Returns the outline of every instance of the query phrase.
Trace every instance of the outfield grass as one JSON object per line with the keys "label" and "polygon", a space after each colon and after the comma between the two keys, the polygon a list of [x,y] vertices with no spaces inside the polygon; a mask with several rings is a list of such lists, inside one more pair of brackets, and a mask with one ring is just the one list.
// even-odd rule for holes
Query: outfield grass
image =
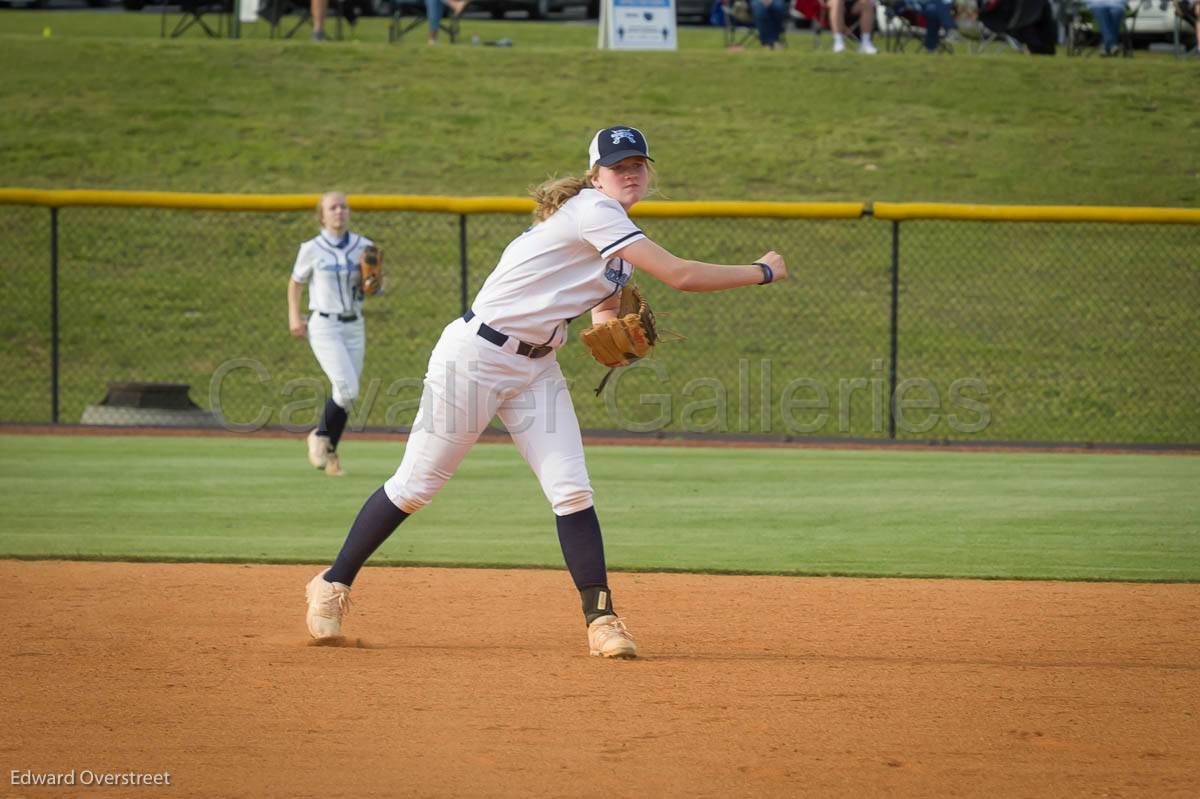
{"label": "outfield grass", "polygon": [[1200,129],[1193,107],[1196,65],[1143,53],[1134,59],[1038,59],[1009,56],[884,54],[872,59],[813,51],[801,35],[787,52],[726,53],[717,29],[684,28],[678,53],[596,52],[594,26],[468,19],[464,34],[515,40],[513,48],[427,47],[418,39],[387,46],[383,20],[363,20],[354,43],[267,40],[263,22],[248,26],[244,40],[158,39],[158,15],[8,12],[0,38],[0,89],[7,101],[0,127],[8,186],[307,193],[334,184],[353,192],[512,196],[551,173],[581,172],[587,136],[616,118],[646,129],[661,173],[664,194],[672,199],[893,200],[1191,206],[1200,198],[1200,171],[1189,146]]}
{"label": "outfield grass", "polygon": [[[587,453],[613,569],[793,574],[1170,581],[1200,580],[1200,502],[1194,489],[1200,477],[1200,461],[1193,457],[1157,456],[592,447]],[[392,472],[402,453],[402,444],[347,440],[342,449],[349,477],[332,480],[306,466],[301,440],[257,439],[120,438],[0,436],[0,474],[7,488],[0,502],[0,557],[322,563],[333,557],[362,501]],[[533,476],[508,444],[480,444],[436,501],[402,527],[371,561],[376,564],[562,567],[551,516]]]}

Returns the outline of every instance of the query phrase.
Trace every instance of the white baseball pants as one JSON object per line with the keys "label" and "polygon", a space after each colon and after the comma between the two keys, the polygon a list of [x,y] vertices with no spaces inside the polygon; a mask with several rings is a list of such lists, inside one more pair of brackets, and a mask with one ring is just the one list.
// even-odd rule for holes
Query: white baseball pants
{"label": "white baseball pants", "polygon": [[365,350],[365,327],[362,315],[352,322],[339,322],[335,316],[324,317],[315,312],[310,315],[308,322],[308,338],[312,349],[323,371],[332,384],[332,397],[335,403],[348,411],[352,401],[358,397]]}
{"label": "white baseball pants", "polygon": [[430,502],[452,475],[492,418],[498,415],[525,460],[533,470],[556,515],[563,515],[586,509],[593,504],[592,491],[585,463],[581,435],[568,387],[554,353],[535,360],[516,354],[517,340],[510,337],[503,349],[476,335],[480,319],[467,322],[459,318],[446,327],[431,355],[420,405],[399,469],[384,485],[388,498],[403,511],[411,514]]}

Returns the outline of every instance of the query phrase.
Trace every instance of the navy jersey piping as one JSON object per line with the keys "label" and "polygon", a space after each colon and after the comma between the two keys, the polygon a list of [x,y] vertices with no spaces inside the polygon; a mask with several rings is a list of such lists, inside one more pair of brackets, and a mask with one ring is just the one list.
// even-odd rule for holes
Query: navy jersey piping
{"label": "navy jersey piping", "polygon": [[607,258],[610,252],[615,248],[619,248],[619,246],[628,240],[636,236],[644,236],[644,233],[639,229],[625,236],[601,250],[600,251],[601,256]]}

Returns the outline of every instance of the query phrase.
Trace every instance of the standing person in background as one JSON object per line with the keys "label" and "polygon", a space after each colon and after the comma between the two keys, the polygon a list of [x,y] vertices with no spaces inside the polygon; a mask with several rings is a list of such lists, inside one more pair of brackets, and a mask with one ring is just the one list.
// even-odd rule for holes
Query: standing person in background
{"label": "standing person in background", "polygon": [[[608,582],[602,536],[585,461],[581,433],[568,388],[555,353],[566,342],[568,322],[589,311],[594,326],[616,319],[621,293],[637,268],[678,290],[702,292],[761,285],[787,278],[785,260],[772,250],[751,264],[721,265],[681,259],[650,240],[630,219],[627,212],[650,190],[650,151],[641,131],[619,125],[598,131],[591,139],[587,174],[544,183],[533,191],[535,224],[509,243],[466,314],[448,323],[431,354],[419,409],[398,469],[361,507],[332,566],[313,577],[307,587],[307,627],[312,638],[325,640],[339,637],[352,583],[366,561],[403,521],[429,503],[451,477],[492,418],[498,415],[536,476],[551,507],[564,560],[581,599],[590,655],[620,658],[636,657],[636,646],[614,608]],[[487,519],[480,517],[481,530],[486,537]]]}
{"label": "standing person in background", "polygon": [[323,28],[328,6],[328,0],[310,0],[310,10],[313,30],[312,35],[313,41],[324,41],[326,37]]}
{"label": "standing person in background", "polygon": [[853,14],[858,16],[860,27],[860,37],[859,53],[871,55],[877,54],[877,50],[872,43],[871,38],[875,23],[876,9],[874,0],[828,0],[827,4],[833,41],[833,52],[840,53],[846,49],[844,39],[847,29],[847,17]]}
{"label": "standing person in background", "polygon": [[1120,54],[1120,33],[1125,14],[1125,0],[1087,0],[1087,4],[1100,29],[1103,52],[1103,56],[1111,56]]}
{"label": "standing person in background", "polygon": [[787,3],[783,0],[751,0],[751,8],[758,37],[762,46],[768,49],[775,49],[779,46],[781,37],[787,21]]}
{"label": "standing person in background", "polygon": [[[348,230],[350,211],[345,193],[333,191],[322,194],[317,206],[318,235],[300,245],[289,281],[287,295],[290,334],[296,337],[307,337],[319,364],[331,383],[332,395],[326,402],[318,427],[307,435],[308,457],[310,464],[331,476],[343,475],[337,448],[345,427],[352,402],[358,395],[365,350],[364,299],[359,262],[364,249],[374,244],[371,240]],[[308,288],[310,315],[306,318],[300,310],[301,294],[306,284]]]}

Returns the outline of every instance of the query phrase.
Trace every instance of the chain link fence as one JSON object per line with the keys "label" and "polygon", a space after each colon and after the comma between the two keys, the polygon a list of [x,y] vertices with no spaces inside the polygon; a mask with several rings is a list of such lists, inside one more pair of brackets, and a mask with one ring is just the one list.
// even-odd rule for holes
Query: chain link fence
{"label": "chain link fence", "polygon": [[[681,294],[643,275],[640,282],[669,334],[654,356],[618,372],[599,398],[591,393],[605,372],[575,341],[558,352],[584,429],[749,436],[1030,442],[1193,443],[1200,441],[1200,263],[1200,227],[1188,225],[783,218],[666,218],[655,215],[637,220],[649,236],[680,256],[721,263],[746,263],[772,247],[786,256],[792,278],[778,285],[711,294]],[[9,423],[82,422],[104,407],[106,422],[160,424],[148,409],[104,405],[112,383],[187,384],[195,417],[238,429],[313,427],[329,389],[306,342],[288,335],[285,291],[297,247],[316,232],[312,211],[265,212],[119,207],[46,208],[0,204],[5,293],[2,420]],[[378,241],[385,250],[389,291],[366,302],[367,349],[361,393],[351,416],[351,428],[404,429],[413,421],[428,355],[443,326],[465,309],[508,243],[530,223],[527,214],[467,214],[355,210],[350,227]],[[588,319],[572,324],[573,338]]]}

